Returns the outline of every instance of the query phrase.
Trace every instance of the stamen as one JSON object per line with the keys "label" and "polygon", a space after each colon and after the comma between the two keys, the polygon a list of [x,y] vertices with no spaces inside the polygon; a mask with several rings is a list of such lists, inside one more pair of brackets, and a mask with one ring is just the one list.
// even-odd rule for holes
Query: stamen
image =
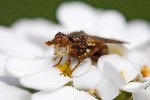
{"label": "stamen", "polygon": [[94,97],[98,99],[95,100],[101,100],[96,94],[96,90],[92,89],[87,90],[89,91],[85,91]]}
{"label": "stamen", "polygon": [[71,72],[71,68],[68,63],[68,61],[67,61],[63,64],[61,64],[57,65],[57,69],[58,67],[61,72],[62,70],[62,72],[61,76],[63,74],[65,76],[71,77],[72,73]]}
{"label": "stamen", "polygon": [[145,77],[146,77],[150,75],[150,69],[146,66],[144,65],[141,70],[141,72],[144,78]]}

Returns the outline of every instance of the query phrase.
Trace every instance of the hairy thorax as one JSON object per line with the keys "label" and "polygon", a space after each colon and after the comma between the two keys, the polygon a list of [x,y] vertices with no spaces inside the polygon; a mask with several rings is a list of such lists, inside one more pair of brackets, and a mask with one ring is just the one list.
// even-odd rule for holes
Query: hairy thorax
{"label": "hairy thorax", "polygon": [[74,58],[80,59],[85,52],[86,52],[87,48],[87,43],[86,43],[88,36],[85,34],[81,32],[79,33],[74,32],[68,35],[69,39],[72,43],[71,54]]}

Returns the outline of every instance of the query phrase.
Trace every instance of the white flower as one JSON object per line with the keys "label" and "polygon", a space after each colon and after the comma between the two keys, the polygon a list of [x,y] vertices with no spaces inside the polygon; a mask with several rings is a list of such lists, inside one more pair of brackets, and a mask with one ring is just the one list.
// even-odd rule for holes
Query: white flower
{"label": "white flower", "polygon": [[146,55],[148,54],[145,52],[139,51],[137,50],[135,51],[136,50],[129,52],[126,56],[128,59],[135,63],[139,71],[140,74],[141,72],[141,76],[146,79],[150,80],[150,55]]}
{"label": "white flower", "polygon": [[31,96],[31,93],[30,93],[26,90],[13,86],[11,86],[1,81],[0,82],[0,100],[30,100]]}
{"label": "white flower", "polygon": [[[133,63],[126,59],[114,54],[110,55],[102,56],[98,61],[98,67],[102,70],[103,74],[106,77],[103,84],[103,82],[100,82],[97,88],[98,92],[99,91],[101,90],[100,94],[104,100],[107,100],[108,96],[107,98],[108,93],[107,95],[108,92],[111,96],[113,92],[114,95],[111,99],[115,98],[119,93],[119,89],[125,91],[134,93],[146,88],[150,83],[150,81],[146,81],[142,82],[139,81],[135,82],[134,81],[139,73],[136,67]],[[105,92],[102,91],[104,88],[105,90]],[[108,88],[110,89],[105,89],[105,88],[109,87]],[[109,80],[106,80],[107,79]],[[113,91],[110,91],[111,90]]]}
{"label": "white flower", "polygon": [[[53,52],[50,52],[52,55],[50,58],[46,59],[34,59],[36,60],[27,59],[19,57],[15,57],[9,58],[6,62],[5,66],[8,73],[15,77],[20,78],[20,81],[24,86],[40,90],[53,90],[61,87],[71,81],[72,81],[72,79],[66,76],[62,75],[59,74],[63,73],[56,67],[52,67],[58,62],[53,60]],[[93,69],[92,68],[90,72],[89,70],[90,70],[91,65],[91,61],[89,58],[84,60],[72,74],[73,78],[74,84],[78,86],[80,83],[80,79],[82,79],[83,78],[78,76],[84,75],[85,76],[83,76],[85,81],[92,77],[93,76],[89,74],[92,73],[97,74],[95,72],[91,72],[94,71],[98,70],[97,69]],[[92,76],[91,77],[86,77],[84,74],[88,72],[89,71],[89,73],[88,76]],[[73,68],[77,62],[73,61],[72,63]],[[96,78],[95,81],[97,80]],[[95,85],[95,82],[94,83]]]}
{"label": "white flower", "polygon": [[[0,80],[4,81],[10,84],[19,85],[19,84],[16,78],[10,76],[5,69],[5,63],[6,59],[7,59],[12,56],[19,56],[27,58],[31,58],[32,59],[40,57],[43,55],[44,55],[44,50],[37,45],[29,41],[28,40],[21,37],[19,37],[16,35],[15,35],[14,31],[10,28],[2,27],[1,25],[0,30]],[[14,80],[12,79],[16,80],[16,82],[11,80]]]}
{"label": "white flower", "polygon": [[[110,100],[115,98],[119,93],[119,89],[124,90],[133,93],[145,88],[150,82],[139,83],[141,82],[129,82],[134,80],[137,76],[139,72],[138,68],[132,67],[134,66],[131,62],[116,55],[107,58],[107,56],[100,58],[98,68],[92,66],[91,60],[89,58],[84,60],[76,70],[72,74],[73,78],[61,75],[62,72],[57,68],[52,66],[58,62],[53,60],[53,49],[48,50],[44,43],[46,41],[51,40],[58,31],[63,31],[68,32],[72,31],[83,30],[89,34],[94,35],[101,36],[109,38],[113,38],[126,41],[131,43],[126,45],[129,48],[133,48],[138,47],[145,43],[149,41],[150,37],[149,31],[149,25],[142,21],[135,21],[127,23],[121,14],[116,11],[110,10],[106,11],[98,9],[95,9],[87,5],[80,2],[76,2],[72,3],[67,3],[60,6],[57,13],[57,17],[60,23],[60,25],[55,24],[46,20],[41,19],[31,20],[27,19],[22,21],[19,21],[11,26],[11,28],[0,27],[0,51],[3,51],[0,61],[3,63],[0,66],[0,72],[2,72],[2,75],[11,75],[14,77],[18,78],[23,86],[39,90],[45,90],[34,95],[33,95],[32,99],[35,100],[47,99],[58,100],[63,95],[67,97],[69,91],[69,100],[74,99],[91,100],[96,100],[88,94],[82,91],[79,91],[73,88],[69,87],[65,87],[64,85],[73,80],[73,86],[76,88],[81,89],[86,91],[90,89],[97,90],[97,95],[104,100]],[[112,46],[111,49],[112,51],[109,53],[117,53],[121,55],[124,54],[124,51],[116,51],[116,47],[122,50],[122,46]],[[72,60],[72,67],[78,62]],[[5,62],[5,68],[3,67]],[[80,98],[84,96],[86,98]]]}

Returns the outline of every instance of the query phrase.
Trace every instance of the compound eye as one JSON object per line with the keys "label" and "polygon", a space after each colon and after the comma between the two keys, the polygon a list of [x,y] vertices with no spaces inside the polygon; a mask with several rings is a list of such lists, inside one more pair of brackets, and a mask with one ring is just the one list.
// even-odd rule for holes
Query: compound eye
{"label": "compound eye", "polygon": [[64,46],[66,46],[67,45],[69,40],[67,36],[63,36],[61,40],[61,44]]}
{"label": "compound eye", "polygon": [[59,44],[61,42],[61,38],[56,38],[52,41],[56,44]]}

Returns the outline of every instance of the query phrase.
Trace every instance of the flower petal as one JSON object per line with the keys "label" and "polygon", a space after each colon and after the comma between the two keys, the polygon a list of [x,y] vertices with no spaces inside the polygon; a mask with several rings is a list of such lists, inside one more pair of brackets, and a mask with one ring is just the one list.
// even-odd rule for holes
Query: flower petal
{"label": "flower petal", "polygon": [[129,46],[127,43],[126,47],[131,49],[142,45],[148,42],[149,40],[150,42],[150,33],[149,35],[150,31],[150,30],[149,26],[150,28],[149,24],[148,24],[143,21],[136,20],[131,22],[128,24],[128,27],[125,32],[126,36],[125,35],[124,40],[128,41],[130,44]]}
{"label": "flower petal", "polygon": [[5,76],[6,74],[4,70],[4,66],[5,62],[8,57],[9,56],[5,54],[0,52],[0,76]]}
{"label": "flower petal", "polygon": [[134,93],[132,93],[133,99],[134,100],[149,100],[147,99],[146,98],[145,94],[146,94],[145,90],[141,90],[141,91]]}
{"label": "flower petal", "polygon": [[126,82],[127,83],[133,80],[137,77],[138,73],[137,69],[136,71],[136,66],[131,62],[129,60],[123,59],[121,63],[122,63],[122,67],[121,72],[123,73],[121,73],[123,76]]}
{"label": "flower petal", "polygon": [[139,69],[140,71],[143,66],[145,66],[150,67],[150,64],[149,59],[147,54],[146,56],[146,53],[136,50],[132,51],[126,54],[128,55],[124,56],[127,57],[129,60],[138,65]]}
{"label": "flower petal", "polygon": [[122,16],[122,14],[117,11],[111,10],[104,11],[100,10],[97,17],[97,26],[96,26],[98,34],[96,35],[102,36],[106,38],[109,38],[122,39],[124,35],[123,32],[126,26],[125,18]]}
{"label": "flower petal", "polygon": [[14,77],[8,76],[0,76],[0,81],[2,81],[10,85],[13,85],[21,87],[23,86],[19,83],[19,79]]}
{"label": "flower petal", "polygon": [[[83,60],[75,70],[72,74],[72,76],[76,76],[74,77],[79,76],[80,76],[88,72],[90,69],[92,63],[90,58],[87,58]],[[73,60],[71,64],[71,67],[74,68],[78,61],[74,59]]]}
{"label": "flower petal", "polygon": [[99,81],[101,76],[100,72],[101,74],[101,72],[102,71],[98,70],[99,69],[94,66],[92,66],[90,70],[89,69],[89,73],[88,71],[85,75],[78,77],[73,77],[73,86],[76,88],[84,90],[92,89],[96,89],[95,88]]}
{"label": "flower petal", "polygon": [[0,94],[0,100],[29,100],[31,96],[31,95],[32,94],[27,91],[17,87],[8,85],[2,82],[0,82],[0,91],[1,89]]}
{"label": "flower petal", "polygon": [[109,63],[107,62],[104,63],[103,73],[105,76],[106,77],[110,80],[120,88],[120,87],[124,86],[125,82],[124,78],[123,77],[118,70]]}
{"label": "flower petal", "polygon": [[50,91],[52,92],[46,91],[44,91],[33,94],[32,99],[33,100],[63,100],[61,99],[70,100],[74,100],[74,99],[78,92],[79,91],[75,89],[75,88],[67,86],[63,87],[55,91]]}
{"label": "flower petal", "polygon": [[100,98],[101,97],[102,100],[111,100],[115,98],[119,95],[119,89],[116,85],[112,84],[114,83],[110,81],[110,80],[103,76],[99,82],[96,88],[97,94]]}
{"label": "flower petal", "polygon": [[[98,67],[103,70],[104,66],[105,61],[106,62],[110,64],[109,66],[114,67],[114,68],[110,70],[114,70],[113,69],[117,71],[118,69],[119,74],[124,77],[124,78],[126,82],[127,83],[136,78],[136,77],[138,73],[138,72],[135,65],[133,63],[128,60],[124,58],[122,58],[119,56],[115,54],[111,54],[111,55],[102,56],[98,61]],[[108,67],[107,71],[111,68],[109,67]],[[112,74],[114,74],[113,71]],[[110,74],[109,72],[108,74]]]}
{"label": "flower petal", "polygon": [[77,96],[76,96],[74,100],[98,100],[86,92],[80,91]]}
{"label": "flower petal", "polygon": [[0,29],[0,50],[11,55],[16,56],[28,57],[29,58],[41,57],[43,53],[43,50],[38,46],[30,42],[23,38],[20,38],[16,36],[13,34],[11,33],[13,32],[4,29]]}
{"label": "flower petal", "polygon": [[148,100],[150,97],[150,84],[146,89],[146,100]]}
{"label": "flower petal", "polygon": [[63,75],[59,75],[63,72],[58,71],[60,70],[58,69],[54,67],[55,68],[52,68],[45,70],[42,71],[31,75],[26,76],[20,79],[20,81],[23,86],[39,90],[54,90],[59,88],[66,84],[70,81],[71,81],[71,78],[68,77]]}
{"label": "flower petal", "polygon": [[94,28],[95,26],[94,25],[96,21],[95,18],[96,14],[94,10],[90,6],[85,4],[81,2],[75,2],[71,3],[65,3],[59,6],[57,13],[57,17],[59,21],[63,26],[70,31],[73,31],[80,30],[93,32],[95,28]]}
{"label": "flower petal", "polygon": [[12,57],[8,59],[7,58],[5,66],[8,73],[12,74],[11,75],[19,78],[26,75],[35,73],[41,71],[41,70],[53,67],[54,63],[53,65],[54,61],[53,63],[52,59],[35,59],[31,60],[33,59],[29,59],[18,57]]}
{"label": "flower petal", "polygon": [[48,20],[40,18],[36,18],[38,19],[26,19],[20,20],[16,22],[13,24],[12,29],[14,30],[16,34],[22,37],[24,37],[35,43],[36,43],[45,48],[47,47],[44,45],[44,41],[45,42],[54,38],[55,34],[60,31],[64,31],[64,29],[60,26],[53,23]]}
{"label": "flower petal", "polygon": [[126,85],[123,87],[121,88],[125,91],[130,92],[136,92],[140,91],[144,89],[149,85],[150,85],[150,81],[147,81],[143,83],[137,82],[131,82]]}
{"label": "flower petal", "polygon": [[120,56],[115,54],[111,54],[109,55],[105,55],[99,58],[98,63],[98,68],[99,68],[103,71],[105,61],[106,62],[112,63],[110,64],[113,65],[115,68],[116,66],[116,69],[120,70],[119,62],[122,60]]}

